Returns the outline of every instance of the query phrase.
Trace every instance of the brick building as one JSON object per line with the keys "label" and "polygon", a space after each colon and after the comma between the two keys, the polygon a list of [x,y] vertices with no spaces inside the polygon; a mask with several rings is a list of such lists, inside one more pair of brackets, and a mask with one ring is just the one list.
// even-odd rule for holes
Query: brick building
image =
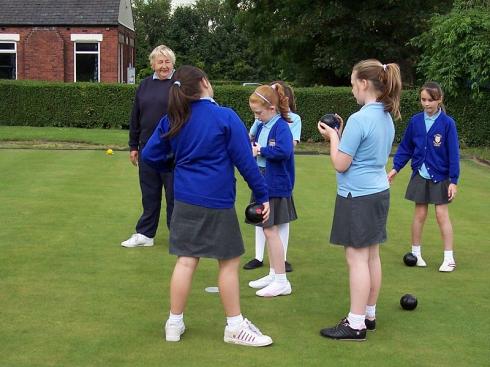
{"label": "brick building", "polygon": [[104,82],[128,82],[128,67],[133,67],[135,58],[135,34],[130,0],[0,0],[0,79],[19,79],[74,82],[81,81]]}

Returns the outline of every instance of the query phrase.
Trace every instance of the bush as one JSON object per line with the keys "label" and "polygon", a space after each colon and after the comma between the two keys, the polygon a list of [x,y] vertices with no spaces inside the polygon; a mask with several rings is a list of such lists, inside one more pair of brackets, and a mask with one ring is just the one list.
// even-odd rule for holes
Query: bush
{"label": "bush", "polygon": [[87,83],[59,83],[24,81],[0,81],[0,125],[40,126],[95,128],[119,128],[128,127],[130,113],[135,90],[135,85],[117,84]]}
{"label": "bush", "polygon": [[[120,84],[76,83],[55,83],[24,81],[0,81],[0,125],[49,126],[91,128],[128,128],[131,109],[136,86]],[[298,110],[303,122],[302,141],[318,141],[322,139],[316,128],[317,120],[326,112],[336,112],[345,119],[351,114],[359,109],[351,93],[351,89],[346,87],[316,87],[312,88],[295,88]],[[461,96],[446,101],[447,113],[456,119],[461,146],[490,146],[490,124],[488,116],[490,109],[490,93],[486,93],[483,99],[474,100]],[[255,88],[238,85],[214,85],[215,98],[221,105],[231,107],[237,112],[248,127],[253,123],[253,117],[248,105],[248,98]],[[395,122],[396,130],[395,142],[399,142],[410,116],[421,110],[418,90],[405,90],[402,94],[401,108],[402,120]]]}

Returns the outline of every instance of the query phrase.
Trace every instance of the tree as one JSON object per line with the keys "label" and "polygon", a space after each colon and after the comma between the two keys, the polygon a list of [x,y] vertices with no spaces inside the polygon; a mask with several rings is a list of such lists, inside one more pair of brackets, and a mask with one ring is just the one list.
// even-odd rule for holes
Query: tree
{"label": "tree", "polygon": [[413,44],[423,51],[416,69],[425,80],[435,80],[439,82],[447,95],[455,96],[469,87],[473,96],[479,96],[481,86],[490,87],[490,1],[465,1],[457,0],[451,12],[446,16],[435,15],[430,19],[431,28],[412,40]]}
{"label": "tree", "polygon": [[243,31],[235,20],[238,10],[237,6],[231,6],[222,0],[200,0],[191,6],[177,7],[172,16],[168,29],[166,42],[177,54],[178,65],[191,64],[204,69],[211,79],[226,79],[243,80],[258,78],[261,70],[256,65],[250,51],[246,37]]}
{"label": "tree", "polygon": [[164,40],[170,20],[171,0],[133,0],[133,10],[136,38],[136,56],[135,65],[138,72],[149,67],[148,57],[150,52]]}
{"label": "tree", "polygon": [[401,66],[405,81],[411,82],[414,74],[413,66],[417,49],[412,45],[407,45],[409,40],[428,27],[426,21],[436,11],[444,13],[451,9],[451,1],[437,0],[414,0],[410,1],[394,0],[339,1],[303,0],[292,1],[284,0],[243,0],[239,5],[242,10],[240,18],[251,39],[251,44],[259,59],[286,79],[298,81],[303,84],[327,83],[332,84],[345,84],[354,63],[365,58],[377,58],[384,62],[397,62]]}

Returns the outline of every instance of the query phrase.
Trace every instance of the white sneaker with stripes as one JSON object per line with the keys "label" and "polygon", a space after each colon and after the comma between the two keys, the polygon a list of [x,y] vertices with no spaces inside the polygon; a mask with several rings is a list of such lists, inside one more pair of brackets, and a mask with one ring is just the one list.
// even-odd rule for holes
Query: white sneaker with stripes
{"label": "white sneaker with stripes", "polygon": [[455,270],[456,266],[454,260],[444,260],[439,269],[440,272],[451,272]]}
{"label": "white sneaker with stripes", "polygon": [[273,343],[272,339],[268,336],[261,333],[260,330],[247,319],[244,319],[237,328],[232,328],[229,326],[225,326],[224,337],[224,342],[234,344],[256,347],[260,347],[269,345]]}

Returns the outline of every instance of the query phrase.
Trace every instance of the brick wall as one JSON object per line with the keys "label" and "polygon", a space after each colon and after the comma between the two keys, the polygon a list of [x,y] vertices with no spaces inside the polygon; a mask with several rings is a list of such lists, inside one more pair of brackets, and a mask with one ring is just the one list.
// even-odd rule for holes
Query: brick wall
{"label": "brick wall", "polygon": [[[17,44],[17,79],[25,79],[74,82],[74,43],[71,39],[71,34],[103,34],[103,39],[100,45],[100,82],[118,82],[118,65],[119,33],[134,39],[134,32],[122,26],[113,26],[109,27],[0,27],[0,34],[20,34],[20,40]],[[126,81],[126,69],[129,65],[129,58],[126,54],[130,52],[134,53],[134,49],[124,45],[125,51],[123,68],[124,72],[123,81]]]}

